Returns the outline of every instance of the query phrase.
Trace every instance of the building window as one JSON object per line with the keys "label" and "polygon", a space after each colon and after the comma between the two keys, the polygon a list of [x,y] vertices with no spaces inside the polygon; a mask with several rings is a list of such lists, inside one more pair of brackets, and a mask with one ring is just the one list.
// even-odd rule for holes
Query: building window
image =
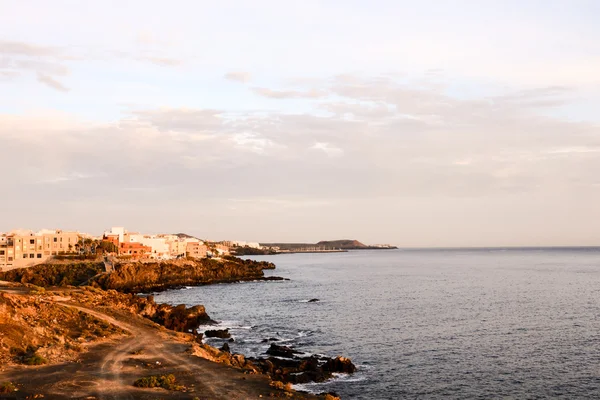
{"label": "building window", "polygon": [[27,254],[23,254],[23,258],[27,258],[29,256]]}
{"label": "building window", "polygon": [[53,239],[54,242],[57,242],[57,238],[55,236]]}
{"label": "building window", "polygon": [[35,239],[30,239],[30,244],[35,244]]}
{"label": "building window", "polygon": [[30,258],[33,258],[31,259],[35,258],[35,254],[30,254]]}
{"label": "building window", "polygon": [[8,257],[8,261],[11,262],[13,261],[13,257]]}
{"label": "building window", "polygon": [[42,258],[42,254],[40,253],[38,253],[37,256],[38,259],[41,259]]}
{"label": "building window", "polygon": [[5,255],[5,251],[4,250],[0,250],[0,255]]}

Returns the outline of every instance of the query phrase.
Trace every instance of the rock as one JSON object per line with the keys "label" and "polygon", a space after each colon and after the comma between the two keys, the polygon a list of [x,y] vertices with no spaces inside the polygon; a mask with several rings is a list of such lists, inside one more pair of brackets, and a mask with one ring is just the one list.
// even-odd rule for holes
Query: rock
{"label": "rock", "polygon": [[275,338],[270,338],[267,340],[272,341],[279,341],[279,339]]}
{"label": "rock", "polygon": [[230,343],[235,341],[233,337],[228,340],[229,343],[230,341]]}
{"label": "rock", "polygon": [[245,357],[241,354],[236,354],[232,356],[233,363],[232,361],[233,366],[234,365],[238,365],[239,367],[243,367],[247,365]]}
{"label": "rock", "polygon": [[280,346],[273,343],[272,343],[270,347],[266,352],[266,354],[267,354],[278,357],[290,358],[294,358],[296,354],[301,354],[301,352],[296,351],[289,347],[285,346]]}
{"label": "rock", "polygon": [[225,352],[230,353],[230,348],[228,344],[229,343],[224,343],[222,347],[221,346],[220,350]]}
{"label": "rock", "polygon": [[314,299],[310,299],[308,302],[310,303],[313,302],[317,302],[320,300],[316,298],[312,298]]}
{"label": "rock", "polygon": [[217,338],[221,338],[226,339],[231,337],[231,334],[229,333],[229,329],[224,329],[222,330],[208,330],[204,332],[205,337]]}
{"label": "rock", "polygon": [[275,276],[268,276],[270,277],[266,277],[260,278],[260,280],[265,281],[288,281],[291,279]]}
{"label": "rock", "polygon": [[204,306],[199,305],[188,308],[183,304],[174,307],[167,304],[162,304],[157,307],[155,315],[151,319],[169,329],[180,332],[193,332],[202,324],[211,321],[209,316],[206,313]]}
{"label": "rock", "polygon": [[322,368],[325,371],[333,373],[353,373],[356,371],[356,367],[349,358],[339,356],[334,359],[328,359]]}

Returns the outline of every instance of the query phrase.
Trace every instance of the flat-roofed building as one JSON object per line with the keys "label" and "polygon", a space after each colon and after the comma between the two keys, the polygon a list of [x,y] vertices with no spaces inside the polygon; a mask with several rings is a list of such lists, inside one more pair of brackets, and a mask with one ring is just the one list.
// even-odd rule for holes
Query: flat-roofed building
{"label": "flat-roofed building", "polygon": [[193,242],[187,242],[186,247],[186,253],[185,253],[187,257],[198,258],[204,258],[207,256],[208,252],[208,247],[204,244],[199,241],[195,241]]}
{"label": "flat-roofed building", "polygon": [[119,244],[118,252],[119,256],[129,256],[133,259],[137,259],[146,258],[148,254],[152,253],[152,248],[144,245],[138,242],[123,242]]}
{"label": "flat-roofed building", "polygon": [[0,269],[5,270],[27,267],[46,262],[50,258],[57,255],[77,252],[77,246],[80,236],[79,232],[56,230],[44,230],[37,232],[19,230],[5,234],[0,242]]}

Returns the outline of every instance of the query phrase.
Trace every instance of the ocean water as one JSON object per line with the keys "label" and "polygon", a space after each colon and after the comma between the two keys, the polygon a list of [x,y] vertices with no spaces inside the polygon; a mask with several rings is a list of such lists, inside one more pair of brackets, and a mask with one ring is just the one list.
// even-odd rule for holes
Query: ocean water
{"label": "ocean water", "polygon": [[[156,301],[190,305],[205,304],[208,313],[224,327],[229,327],[235,339],[231,351],[260,356],[269,346],[262,339],[275,337],[303,352],[349,356],[360,369],[355,375],[341,375],[328,383],[304,385],[298,388],[311,391],[335,391],[345,399],[537,399],[545,398],[600,399],[600,249],[570,249],[389,250],[323,254],[297,254],[251,257],[255,259],[274,261],[278,268],[265,274],[287,277],[291,281],[224,284],[168,291],[157,295]],[[219,346],[222,340],[216,339],[208,342]],[[319,302],[306,302],[317,297]]]}

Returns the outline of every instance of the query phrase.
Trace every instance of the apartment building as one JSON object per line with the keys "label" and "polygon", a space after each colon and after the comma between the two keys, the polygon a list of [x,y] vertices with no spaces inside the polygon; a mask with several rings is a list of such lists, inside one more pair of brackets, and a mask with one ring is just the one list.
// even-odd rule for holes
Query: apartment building
{"label": "apartment building", "polygon": [[138,259],[145,258],[152,253],[152,248],[136,242],[121,242],[118,247],[118,254],[121,256],[128,256],[134,259]]}
{"label": "apartment building", "polygon": [[0,236],[0,269],[4,271],[10,269],[28,267],[45,262],[53,256],[61,254],[74,253],[78,251],[77,244],[82,235],[78,232],[73,232],[58,230],[44,230],[37,232],[18,230]]}
{"label": "apartment building", "polygon": [[191,241],[186,243],[186,249],[185,253],[187,257],[199,258],[203,258],[207,256],[208,252],[208,247],[204,244],[199,241]]}

